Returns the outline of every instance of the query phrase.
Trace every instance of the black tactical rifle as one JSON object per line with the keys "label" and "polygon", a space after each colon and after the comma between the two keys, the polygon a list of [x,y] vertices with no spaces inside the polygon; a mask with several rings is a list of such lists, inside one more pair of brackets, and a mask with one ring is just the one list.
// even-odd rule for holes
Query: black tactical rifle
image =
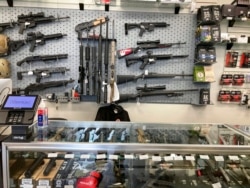
{"label": "black tactical rifle", "polygon": [[137,81],[139,79],[148,79],[165,78],[169,78],[182,77],[180,78],[189,77],[193,77],[193,74],[162,74],[151,72],[150,72],[146,74],[144,73],[143,73],[139,75],[117,75],[117,84],[121,84],[133,81]]}
{"label": "black tactical rifle", "polygon": [[140,61],[143,63],[140,65],[140,69],[143,70],[146,66],[151,64],[155,64],[157,60],[167,60],[177,58],[185,58],[189,56],[187,55],[177,55],[167,54],[153,55],[153,54],[150,50],[149,52],[148,50],[147,55],[138,56],[130,57],[126,57],[126,65],[127,67],[131,66],[131,65],[139,62]]}
{"label": "black tactical rifle", "polygon": [[199,89],[186,89],[182,90],[171,90],[149,91],[143,92],[143,91],[135,93],[136,94],[120,94],[120,99],[116,102],[125,102],[139,98],[151,96],[161,96],[172,97],[176,97],[183,96],[184,94],[184,92],[193,91],[199,91]]}
{"label": "black tactical rifle", "polygon": [[68,36],[65,34],[59,33],[47,35],[45,35],[40,32],[30,32],[27,34],[27,38],[26,40],[31,43],[29,51],[30,50],[32,52],[34,51],[35,47],[39,45],[43,45],[45,44],[47,40],[55,39],[59,39],[63,37],[64,36]]}
{"label": "black tactical rifle", "polygon": [[139,36],[141,37],[145,31],[152,32],[157,27],[162,27],[160,28],[170,26],[170,24],[168,24],[165,22],[142,22],[140,23],[125,23],[125,35],[129,34],[128,33],[128,30],[136,28],[139,28],[140,29]]}
{"label": "black tactical rifle", "polygon": [[155,41],[138,41],[137,44],[138,46],[135,48],[128,48],[120,50],[117,50],[117,55],[119,59],[126,56],[131,55],[129,54],[134,54],[138,53],[138,51],[150,49],[163,48],[169,48],[173,46],[173,45],[177,45],[186,44],[186,42],[170,43],[165,43],[161,44],[159,39]]}
{"label": "black tactical rifle", "polygon": [[67,34],[58,33],[49,35],[45,35],[40,32],[31,32],[27,33],[27,38],[22,40],[15,40],[17,41],[11,40],[9,42],[9,50],[8,54],[12,53],[10,52],[12,51],[16,51],[20,49],[20,48],[28,43],[30,43],[30,47],[29,51],[32,52],[34,51],[36,46],[40,45],[44,45],[45,44],[47,40],[55,39],[59,39],[65,36],[67,36]]}
{"label": "black tactical rifle", "polygon": [[47,17],[45,17],[43,12],[39,12],[41,13],[34,14],[30,13],[26,15],[22,15],[24,14],[18,16],[18,20],[17,21],[19,26],[20,26],[19,30],[19,34],[23,34],[23,31],[29,28],[33,28],[37,26],[37,24],[40,24],[53,22],[57,20],[66,19],[70,18],[69,16],[63,17],[57,17],[57,18],[51,15]]}
{"label": "black tactical rifle", "polygon": [[68,54],[56,54],[54,55],[43,55],[29,56],[16,63],[17,66],[21,66],[22,64],[26,62],[27,63],[29,63],[37,61],[43,61],[45,62],[53,60],[65,59],[68,58]]}
{"label": "black tactical rifle", "polygon": [[51,77],[52,74],[59,73],[65,74],[65,72],[71,70],[65,67],[50,67],[48,68],[44,68],[32,70],[26,71],[19,71],[17,72],[17,76],[18,80],[22,80],[23,76],[24,73],[28,75],[35,75],[36,77],[36,82],[39,83],[40,83],[41,79]]}
{"label": "black tactical rifle", "polygon": [[166,86],[164,85],[151,86],[147,86],[147,84],[143,85],[145,86],[137,86],[136,89],[137,91],[146,92],[154,91],[158,90],[162,90],[166,89]]}
{"label": "black tactical rifle", "polygon": [[109,22],[109,18],[107,17],[103,17],[99,18],[86,22],[81,23],[75,26],[75,30],[78,34],[78,39],[81,40],[82,38],[82,32],[84,31],[88,31],[88,32],[93,28],[101,24],[103,24],[107,22],[108,20]]}
{"label": "black tactical rifle", "polygon": [[1,33],[6,29],[13,28],[17,23],[12,20],[9,21],[11,22],[1,23],[0,24],[0,33]]}
{"label": "black tactical rifle", "polygon": [[74,81],[73,79],[69,79],[69,80],[50,81],[41,83],[32,83],[30,84],[25,88],[24,89],[16,88],[14,90],[15,93],[20,94],[22,92],[24,92],[24,94],[29,94],[31,92],[44,90],[48,88],[57,87],[65,86],[69,83],[75,82]]}

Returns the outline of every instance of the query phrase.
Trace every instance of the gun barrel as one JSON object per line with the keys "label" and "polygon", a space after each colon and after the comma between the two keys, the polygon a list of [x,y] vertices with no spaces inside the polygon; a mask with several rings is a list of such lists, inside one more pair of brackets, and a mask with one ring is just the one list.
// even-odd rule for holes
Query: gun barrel
{"label": "gun barrel", "polygon": [[56,34],[46,35],[45,34],[43,38],[46,40],[53,39],[58,39],[64,37],[62,36],[67,36],[67,34],[57,33]]}
{"label": "gun barrel", "polygon": [[153,25],[155,27],[166,27],[171,25],[169,24],[168,24],[165,22],[143,22],[140,24],[145,25]]}

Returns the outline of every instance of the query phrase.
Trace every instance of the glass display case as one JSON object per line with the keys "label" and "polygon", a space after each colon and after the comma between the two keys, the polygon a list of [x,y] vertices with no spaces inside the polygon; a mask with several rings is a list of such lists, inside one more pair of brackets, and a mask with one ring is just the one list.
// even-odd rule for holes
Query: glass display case
{"label": "glass display case", "polygon": [[142,188],[195,187],[199,188],[214,187],[250,187],[250,158],[249,135],[237,130],[228,125],[206,124],[159,124],[124,122],[97,122],[55,121],[50,121],[48,127],[38,129],[36,123],[32,126],[32,132],[26,141],[15,140],[11,137],[2,143],[3,172],[4,188],[15,187],[60,188],[96,188]]}

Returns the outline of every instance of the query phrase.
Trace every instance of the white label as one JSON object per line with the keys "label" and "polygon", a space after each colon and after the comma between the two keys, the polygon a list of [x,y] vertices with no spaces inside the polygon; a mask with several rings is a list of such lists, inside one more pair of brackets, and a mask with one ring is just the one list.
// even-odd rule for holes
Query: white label
{"label": "white label", "polygon": [[246,155],[239,155],[243,158],[246,158]]}
{"label": "white label", "polygon": [[237,156],[229,156],[229,159],[232,160],[239,160],[239,157]]}
{"label": "white label", "polygon": [[49,186],[49,180],[39,180],[38,183],[39,185],[44,186]]}
{"label": "white label", "polygon": [[224,161],[224,157],[222,156],[214,156],[216,162],[217,161]]}
{"label": "white label", "polygon": [[139,159],[142,160],[148,159],[150,157],[146,154],[144,155],[139,155]]}
{"label": "white label", "polygon": [[48,158],[55,158],[59,155],[57,153],[48,153]]}
{"label": "white label", "polygon": [[131,154],[126,154],[124,155],[125,159],[134,159],[134,156]]}
{"label": "white label", "polygon": [[152,161],[161,161],[161,157],[159,156],[152,156]]}
{"label": "white label", "polygon": [[65,154],[64,158],[74,158],[74,154]]}
{"label": "white label", "polygon": [[117,160],[118,159],[118,155],[109,155],[109,159]]}
{"label": "white label", "polygon": [[183,156],[176,156],[175,155],[174,160],[179,161],[183,160]]}
{"label": "white label", "polygon": [[79,157],[82,159],[89,159],[90,157],[90,155],[88,154],[83,154]]}
{"label": "white label", "polygon": [[21,184],[26,185],[32,185],[32,179],[28,178],[30,179],[22,179],[21,183],[22,182]]}
{"label": "white label", "polygon": [[215,188],[221,188],[221,185],[219,181],[218,183],[216,183],[212,184],[212,187]]}
{"label": "white label", "polygon": [[106,154],[98,154],[97,156],[96,154],[96,159],[105,159],[106,158]]}
{"label": "white label", "polygon": [[28,75],[33,75],[33,71],[28,71]]}
{"label": "white label", "polygon": [[20,185],[20,187],[25,188],[33,188],[33,185]]}
{"label": "white label", "polygon": [[209,157],[208,155],[200,155],[200,158],[203,159],[207,159],[208,161]]}
{"label": "white label", "polygon": [[165,156],[164,159],[166,161],[168,161],[173,160],[173,156]]}
{"label": "white label", "polygon": [[42,72],[41,75],[43,76],[47,76],[47,73],[46,72]]}
{"label": "white label", "polygon": [[194,161],[195,160],[194,156],[185,156],[185,159],[189,161]]}
{"label": "white label", "polygon": [[74,188],[74,186],[72,185],[64,185],[64,188]]}
{"label": "white label", "polygon": [[43,186],[37,185],[36,188],[51,188],[51,186]]}

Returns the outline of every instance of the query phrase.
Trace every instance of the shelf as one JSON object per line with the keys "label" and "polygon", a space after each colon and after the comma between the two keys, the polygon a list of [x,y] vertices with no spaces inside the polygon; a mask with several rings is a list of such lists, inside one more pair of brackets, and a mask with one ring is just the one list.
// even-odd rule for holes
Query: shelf
{"label": "shelf", "polygon": [[21,7],[33,7],[54,8],[69,9],[92,10],[103,10],[107,11],[112,10],[124,11],[147,12],[167,12],[171,11],[172,13],[179,14],[181,9],[187,9],[183,11],[186,13],[190,13],[191,1],[181,2],[183,1],[176,1],[154,0],[136,0],[138,1],[132,0],[111,0],[109,4],[105,4],[100,0],[89,0],[81,1],[85,3],[82,3],[77,0],[70,1],[64,0],[59,1],[57,0],[39,0],[41,1],[33,0],[23,0],[17,1],[9,0],[9,5],[4,1],[0,2],[0,6]]}

